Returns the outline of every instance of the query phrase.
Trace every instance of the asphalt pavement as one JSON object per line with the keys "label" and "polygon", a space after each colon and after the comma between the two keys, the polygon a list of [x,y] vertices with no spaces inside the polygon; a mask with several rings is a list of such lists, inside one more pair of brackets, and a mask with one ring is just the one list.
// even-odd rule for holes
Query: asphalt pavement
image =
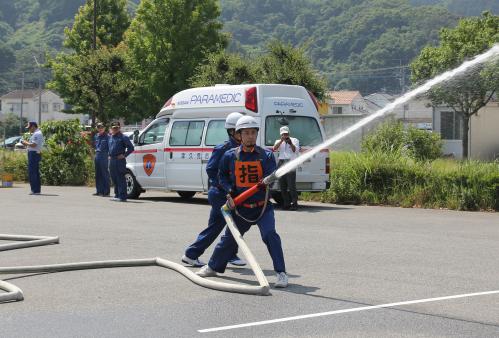
{"label": "asphalt pavement", "polygon": [[[199,287],[174,271],[158,267],[118,268],[29,275],[0,275],[0,279],[10,282],[23,290],[25,301],[0,304],[0,337],[499,337],[499,214],[488,213],[303,203],[298,212],[276,210],[276,225],[282,240],[291,285],[286,289],[272,289],[272,296],[255,296],[220,292]],[[205,195],[199,194],[186,203],[173,193],[147,192],[138,200],[120,204],[105,198],[91,196],[93,189],[84,187],[42,187],[43,196],[30,196],[27,185],[18,185],[11,189],[0,189],[0,234],[60,236],[60,244],[0,252],[0,267],[104,260],[159,257],[179,262],[185,248],[206,224],[210,208]],[[270,258],[255,226],[244,237],[272,285],[275,279]],[[256,284],[250,268],[231,268],[218,279],[230,282]],[[212,246],[201,258],[208,261]]]}

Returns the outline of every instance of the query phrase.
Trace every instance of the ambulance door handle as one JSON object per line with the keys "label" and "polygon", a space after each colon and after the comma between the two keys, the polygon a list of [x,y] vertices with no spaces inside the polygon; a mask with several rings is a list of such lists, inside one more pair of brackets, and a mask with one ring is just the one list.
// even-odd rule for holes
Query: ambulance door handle
{"label": "ambulance door handle", "polygon": [[169,156],[171,160],[173,157],[173,152],[170,152],[170,156]]}
{"label": "ambulance door handle", "polygon": [[210,160],[206,160],[202,159],[201,161],[204,165],[204,163],[208,163],[209,161]]}

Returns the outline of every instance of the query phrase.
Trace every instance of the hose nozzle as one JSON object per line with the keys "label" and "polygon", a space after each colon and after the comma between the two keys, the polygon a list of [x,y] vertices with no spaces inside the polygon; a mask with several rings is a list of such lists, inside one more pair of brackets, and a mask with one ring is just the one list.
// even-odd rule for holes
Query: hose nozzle
{"label": "hose nozzle", "polygon": [[275,170],[273,173],[263,179],[263,184],[265,184],[267,186],[271,184],[276,180],[278,179],[276,175],[276,174]]}

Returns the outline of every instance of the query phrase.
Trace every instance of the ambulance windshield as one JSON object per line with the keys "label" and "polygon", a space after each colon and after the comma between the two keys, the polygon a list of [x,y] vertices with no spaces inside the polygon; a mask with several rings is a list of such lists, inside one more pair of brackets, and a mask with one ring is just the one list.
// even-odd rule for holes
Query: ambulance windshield
{"label": "ambulance windshield", "polygon": [[269,116],[266,118],[265,133],[265,146],[273,146],[276,140],[280,139],[279,130],[282,126],[288,126],[290,130],[290,136],[298,139],[301,146],[314,146],[319,144],[323,141],[321,132],[317,121],[314,117],[296,116],[284,116],[279,115],[275,116]]}

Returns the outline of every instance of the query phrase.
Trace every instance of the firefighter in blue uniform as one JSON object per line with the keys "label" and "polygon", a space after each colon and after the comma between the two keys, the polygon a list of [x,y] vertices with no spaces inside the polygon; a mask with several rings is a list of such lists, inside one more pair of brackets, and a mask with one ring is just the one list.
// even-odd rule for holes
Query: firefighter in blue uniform
{"label": "firefighter in blue uniform", "polygon": [[[221,207],[226,203],[225,192],[221,189],[218,178],[218,170],[220,161],[225,152],[240,145],[240,135],[235,133],[235,129],[236,123],[243,115],[237,112],[228,115],[225,122],[225,126],[229,139],[222,144],[216,146],[213,151],[206,168],[209,181],[208,200],[212,207],[211,209],[207,228],[202,231],[198,236],[195,242],[187,248],[181,261],[194,267],[198,267],[206,265],[199,258],[209,246],[210,246],[223,230],[226,224],[225,220],[221,212]],[[237,266],[243,266],[247,263],[236,255],[237,251],[228,262]]]}
{"label": "firefighter in blue uniform", "polygon": [[109,196],[110,192],[109,171],[109,162],[108,158],[109,150],[109,135],[106,131],[105,127],[102,123],[98,123],[97,126],[98,133],[94,136],[95,154],[94,164],[95,166],[95,170],[96,192],[92,195],[99,196]]}
{"label": "firefighter in blue uniform", "polygon": [[112,200],[114,201],[127,202],[127,186],[125,177],[126,171],[126,157],[134,151],[134,147],[129,138],[121,133],[120,128],[120,122],[114,122],[111,127],[111,136],[109,139],[109,157],[110,161],[109,166],[111,177],[113,181],[115,195]]}
{"label": "firefighter in blue uniform", "polygon": [[[222,158],[219,169],[219,182],[226,194],[227,204],[233,211],[232,216],[242,236],[254,224],[258,225],[263,241],[266,245],[273,262],[274,269],[277,275],[277,280],[274,286],[283,288],[288,286],[288,278],[286,272],[283,252],[280,238],[276,231],[275,226],[274,210],[271,203],[268,203],[268,196],[265,191],[260,191],[251,197],[236,209],[232,198],[252,187],[276,170],[276,163],[273,153],[255,145],[258,134],[259,124],[252,116],[243,116],[236,124],[236,132],[241,134],[241,145],[237,148],[227,151]],[[219,273],[223,273],[229,260],[237,249],[237,244],[229,229],[227,229],[214,251],[208,264],[202,267],[197,274],[203,277],[215,276]]]}

